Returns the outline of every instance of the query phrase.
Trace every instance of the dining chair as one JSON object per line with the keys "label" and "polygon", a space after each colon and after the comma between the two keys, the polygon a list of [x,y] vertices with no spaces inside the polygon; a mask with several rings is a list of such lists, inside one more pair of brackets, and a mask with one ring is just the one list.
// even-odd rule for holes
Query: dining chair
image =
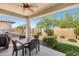
{"label": "dining chair", "polygon": [[17,57],[17,55],[19,50],[22,50],[22,56],[23,54],[23,49],[24,49],[22,45],[18,46],[17,47],[17,43],[16,40],[12,40],[13,47],[13,51],[12,56],[13,56],[15,51]]}
{"label": "dining chair", "polygon": [[40,51],[40,42],[39,37],[40,36],[36,35],[34,37],[35,41],[36,39],[38,51]]}
{"label": "dining chair", "polygon": [[31,56],[31,50],[32,52],[35,48],[36,50],[36,55],[37,53],[37,41],[35,40],[31,40],[31,42],[27,45],[29,46],[25,46],[28,48],[29,52],[29,56]]}

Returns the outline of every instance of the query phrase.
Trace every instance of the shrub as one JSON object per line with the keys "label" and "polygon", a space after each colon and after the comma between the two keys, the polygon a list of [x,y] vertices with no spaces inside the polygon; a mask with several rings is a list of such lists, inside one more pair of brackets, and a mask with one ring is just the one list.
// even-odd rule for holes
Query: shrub
{"label": "shrub", "polygon": [[53,36],[45,38],[43,40],[44,44],[45,43],[50,47],[55,47],[57,44],[58,43],[55,36],[51,37]]}
{"label": "shrub", "polygon": [[78,42],[74,39],[68,39],[68,41],[73,42]]}
{"label": "shrub", "polygon": [[46,43],[47,42],[47,38],[45,36],[43,39],[43,43]]}
{"label": "shrub", "polygon": [[57,43],[57,41],[56,40],[52,38],[48,38],[47,42],[48,46],[55,47]]}
{"label": "shrub", "polygon": [[39,32],[38,31],[37,35],[41,35],[43,33]]}
{"label": "shrub", "polygon": [[65,36],[60,36],[61,38],[65,38]]}
{"label": "shrub", "polygon": [[47,29],[46,31],[45,29],[45,34],[46,32],[48,36],[52,36],[54,34],[53,30],[49,29]]}

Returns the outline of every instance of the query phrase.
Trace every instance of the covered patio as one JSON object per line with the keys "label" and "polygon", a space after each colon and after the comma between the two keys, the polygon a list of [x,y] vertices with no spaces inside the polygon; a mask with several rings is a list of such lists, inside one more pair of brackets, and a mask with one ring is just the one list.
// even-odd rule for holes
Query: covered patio
{"label": "covered patio", "polygon": [[[10,16],[13,17],[20,18],[24,19],[24,20],[26,23],[26,38],[28,41],[28,37],[29,39],[30,37],[29,42],[31,38],[31,28],[30,23],[31,25],[31,20],[34,18],[41,17],[45,16],[49,14],[55,13],[66,10],[73,8],[75,8],[79,7],[79,4],[75,3],[36,3],[32,4],[28,3],[9,3],[11,4],[6,3],[4,4],[0,4],[0,15]],[[64,56],[66,55],[62,53],[57,51],[44,46],[40,45],[40,50],[37,55],[34,55],[36,54],[32,53],[33,56]],[[10,56],[12,53],[12,46],[10,46],[9,49],[5,50],[5,49],[0,51],[0,55],[3,56]],[[21,55],[21,53],[18,54]]]}

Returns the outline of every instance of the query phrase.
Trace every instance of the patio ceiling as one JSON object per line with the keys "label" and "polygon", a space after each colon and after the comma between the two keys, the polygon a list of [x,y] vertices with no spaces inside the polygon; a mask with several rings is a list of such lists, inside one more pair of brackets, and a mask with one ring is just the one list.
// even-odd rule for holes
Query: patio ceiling
{"label": "patio ceiling", "polygon": [[30,5],[34,5],[38,6],[34,8],[35,7],[31,8],[33,11],[33,12],[28,9],[27,8],[24,12],[23,9],[21,6],[21,3],[3,3],[1,4],[0,5],[0,14],[3,14],[15,17],[26,18],[26,17],[33,18],[43,16],[50,13],[53,13],[65,10],[72,8],[78,7],[79,5],[79,4],[75,3],[27,3]]}

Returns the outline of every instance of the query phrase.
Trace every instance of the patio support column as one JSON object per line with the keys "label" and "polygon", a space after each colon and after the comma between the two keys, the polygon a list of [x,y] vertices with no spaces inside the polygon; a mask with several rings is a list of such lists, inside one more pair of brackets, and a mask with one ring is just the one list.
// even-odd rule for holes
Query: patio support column
{"label": "patio support column", "polygon": [[31,29],[30,22],[31,22],[29,18],[26,18],[26,37],[28,41],[30,41],[31,33]]}

